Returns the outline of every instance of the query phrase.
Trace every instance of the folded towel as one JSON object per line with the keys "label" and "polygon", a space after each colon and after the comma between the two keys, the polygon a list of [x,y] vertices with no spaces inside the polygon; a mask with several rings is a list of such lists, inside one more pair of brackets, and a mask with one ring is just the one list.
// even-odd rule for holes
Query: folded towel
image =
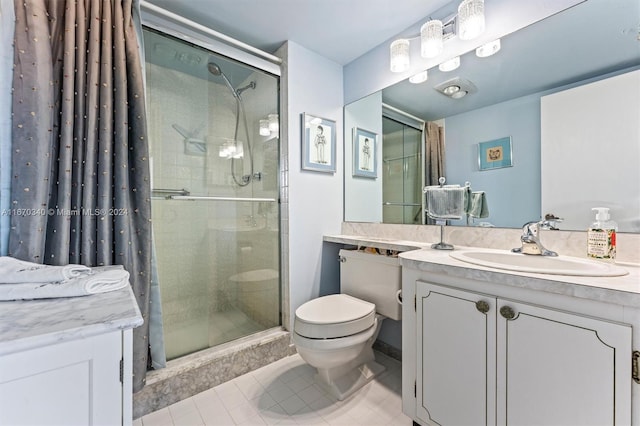
{"label": "folded towel", "polygon": [[426,195],[426,204],[428,216],[435,219],[460,219],[464,216],[467,202],[466,197],[467,191],[466,187],[461,187],[457,185],[447,185],[443,187],[437,186],[428,186],[424,188]]}
{"label": "folded towel", "polygon": [[83,296],[93,294],[108,292],[120,289],[128,285],[129,273],[123,269],[119,268],[96,268],[88,274],[76,277],[60,282],[27,283],[5,284],[0,285],[0,301],[21,300],[40,299]]}
{"label": "folded towel", "polygon": [[470,194],[468,209],[467,212],[471,217],[476,218],[485,218],[489,216],[489,212],[485,191],[475,191]]}
{"label": "folded towel", "polygon": [[7,283],[34,283],[59,282],[89,274],[91,272],[91,268],[81,265],[52,266],[34,263],[20,260],[10,257],[0,257],[0,284]]}

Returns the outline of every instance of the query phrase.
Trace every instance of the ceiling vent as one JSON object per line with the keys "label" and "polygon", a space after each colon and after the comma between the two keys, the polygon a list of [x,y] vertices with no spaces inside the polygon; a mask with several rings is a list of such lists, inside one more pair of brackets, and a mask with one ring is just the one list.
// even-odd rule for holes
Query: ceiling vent
{"label": "ceiling vent", "polygon": [[477,92],[476,86],[470,81],[459,77],[454,78],[446,81],[434,87],[435,91],[436,90],[447,97],[455,99],[459,99],[464,97],[469,94]]}

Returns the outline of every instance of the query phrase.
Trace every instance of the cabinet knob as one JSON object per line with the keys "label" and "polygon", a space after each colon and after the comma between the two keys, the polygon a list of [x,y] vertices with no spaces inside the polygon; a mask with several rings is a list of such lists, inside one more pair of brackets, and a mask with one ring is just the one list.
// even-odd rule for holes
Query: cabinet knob
{"label": "cabinet knob", "polygon": [[511,320],[515,318],[515,312],[511,307],[507,306],[504,306],[500,308],[500,314],[505,318],[508,320]]}
{"label": "cabinet knob", "polygon": [[476,303],[475,305],[477,310],[482,313],[485,314],[490,310],[490,306],[488,302],[482,300],[477,302]]}

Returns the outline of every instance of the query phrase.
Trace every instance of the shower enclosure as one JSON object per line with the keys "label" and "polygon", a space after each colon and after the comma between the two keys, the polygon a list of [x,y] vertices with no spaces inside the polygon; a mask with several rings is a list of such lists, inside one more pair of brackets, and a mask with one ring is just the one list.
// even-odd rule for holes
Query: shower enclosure
{"label": "shower enclosure", "polygon": [[152,216],[161,304],[165,353],[168,360],[280,325],[278,165],[279,151],[278,126],[278,77],[153,30],[144,29],[149,137],[152,171]]}
{"label": "shower enclosure", "polygon": [[421,213],[422,181],[420,177],[422,173],[422,153],[421,148],[422,130],[383,115],[383,223],[418,224],[422,223]]}

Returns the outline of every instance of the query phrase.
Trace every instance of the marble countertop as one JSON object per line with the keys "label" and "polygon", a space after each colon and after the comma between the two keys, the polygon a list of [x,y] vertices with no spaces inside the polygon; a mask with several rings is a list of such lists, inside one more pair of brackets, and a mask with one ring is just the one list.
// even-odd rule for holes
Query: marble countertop
{"label": "marble countertop", "polygon": [[[342,235],[324,236],[324,241],[337,243],[375,247],[403,251],[400,256],[402,266],[423,271],[443,274],[455,277],[483,281],[523,288],[627,306],[640,307],[640,265],[628,263],[617,264],[629,272],[628,275],[613,277],[594,277],[559,275],[519,272],[475,265],[450,257],[450,251],[436,250],[430,248],[430,243],[415,242],[362,236]],[[481,248],[456,246],[454,250],[486,250]]]}
{"label": "marble countertop", "polygon": [[129,286],[115,291],[79,297],[18,301],[0,302],[0,356],[56,343],[83,338],[116,330],[134,328],[142,325],[143,319],[131,288]]}

